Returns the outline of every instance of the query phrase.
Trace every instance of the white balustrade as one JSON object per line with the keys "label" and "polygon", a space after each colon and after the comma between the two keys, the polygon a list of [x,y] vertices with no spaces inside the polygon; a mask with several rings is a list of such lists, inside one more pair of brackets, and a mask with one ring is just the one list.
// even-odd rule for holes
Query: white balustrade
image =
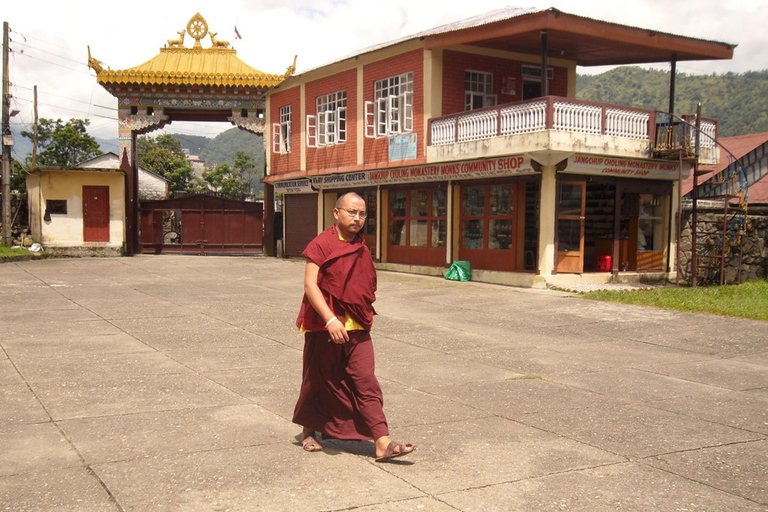
{"label": "white balustrade", "polygon": [[455,143],[456,127],[456,117],[445,117],[447,118],[437,119],[431,122],[431,145],[442,145]]}
{"label": "white balustrade", "polygon": [[501,117],[500,130],[500,135],[508,135],[537,132],[546,129],[546,101],[530,103],[519,105],[514,105],[501,108],[500,113]]}
{"label": "white balustrade", "polygon": [[601,126],[602,108],[599,106],[579,104],[568,102],[554,101],[554,109],[553,130],[597,134],[601,134]]}
{"label": "white balustrade", "polygon": [[622,137],[634,139],[649,140],[649,135],[648,127],[649,125],[650,113],[640,111],[615,108],[606,108],[606,124],[605,131],[606,135]]}
{"label": "white balustrade", "polygon": [[[516,135],[546,130],[549,122],[552,130],[612,136],[640,140],[650,140],[649,127],[651,112],[642,110],[558,100],[552,101],[552,119],[548,121],[548,101],[543,99],[538,101],[501,106],[494,109],[485,109],[436,119],[431,122],[431,145],[441,145],[485,139],[500,136]],[[715,122],[704,120],[701,127],[703,133],[701,139],[701,147],[716,147],[715,139],[717,126]]]}
{"label": "white balustrade", "polygon": [[474,112],[459,116],[458,121],[458,141],[461,142],[491,138],[498,134],[498,110],[485,110]]}
{"label": "white balustrade", "polygon": [[714,148],[716,145],[715,139],[716,137],[716,123],[706,120],[702,120],[700,128],[703,134],[700,137],[700,147],[710,148]]}

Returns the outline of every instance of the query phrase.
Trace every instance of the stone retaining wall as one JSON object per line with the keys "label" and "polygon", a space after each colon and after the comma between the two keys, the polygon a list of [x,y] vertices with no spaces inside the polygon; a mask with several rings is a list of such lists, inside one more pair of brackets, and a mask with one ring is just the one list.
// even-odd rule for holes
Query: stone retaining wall
{"label": "stone retaining wall", "polygon": [[[726,238],[730,247],[726,252],[725,265],[725,283],[730,284],[761,279],[768,277],[768,206],[752,206],[747,211],[744,234],[740,238],[737,234],[740,221],[730,210],[728,215],[729,221]],[[697,232],[699,251],[704,256],[699,260],[706,265],[709,259],[705,255],[715,246],[720,246],[723,230],[723,206],[703,208],[699,206],[697,221],[698,227]],[[685,280],[690,281],[691,259],[691,225],[692,209],[684,205],[682,215],[682,228],[680,244],[680,275]],[[708,270],[702,270],[708,277],[707,282],[720,283],[720,269]],[[701,249],[704,244],[705,250]]]}

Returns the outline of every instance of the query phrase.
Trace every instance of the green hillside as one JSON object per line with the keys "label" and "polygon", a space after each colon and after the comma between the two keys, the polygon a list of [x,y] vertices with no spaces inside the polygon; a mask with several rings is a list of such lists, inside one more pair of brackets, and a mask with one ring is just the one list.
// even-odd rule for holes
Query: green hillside
{"label": "green hillside", "polygon": [[[747,72],[742,74],[730,73],[722,75],[692,75],[678,73],[676,79],[675,115],[695,114],[697,103],[702,102],[702,116],[719,120],[719,136],[731,136],[763,132],[768,132],[768,70]],[[576,98],[592,101],[667,111],[669,107],[669,72],[629,66],[624,66],[596,75],[577,75]]]}

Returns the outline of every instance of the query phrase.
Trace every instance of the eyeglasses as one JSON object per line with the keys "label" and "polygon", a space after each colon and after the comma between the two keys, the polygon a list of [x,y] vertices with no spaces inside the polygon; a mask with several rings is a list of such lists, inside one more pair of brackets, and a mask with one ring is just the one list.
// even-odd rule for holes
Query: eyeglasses
{"label": "eyeglasses", "polygon": [[352,218],[358,216],[362,219],[365,219],[367,216],[367,212],[363,211],[355,210],[350,210],[343,208],[338,208],[336,209],[341,210],[343,211]]}

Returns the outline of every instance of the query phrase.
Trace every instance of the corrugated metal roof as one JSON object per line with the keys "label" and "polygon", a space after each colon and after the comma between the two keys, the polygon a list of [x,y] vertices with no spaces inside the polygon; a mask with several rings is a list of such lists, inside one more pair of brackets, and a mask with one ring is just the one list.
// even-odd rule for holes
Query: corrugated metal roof
{"label": "corrugated metal roof", "polygon": [[[372,46],[317,67],[302,71],[304,73],[318,69],[362,55],[409,41],[418,39],[441,38],[451,33],[459,33],[498,23],[525,17],[541,17],[551,13],[556,18],[569,19],[566,23],[579,22],[590,24],[598,24],[604,27],[618,28],[620,32],[626,30],[634,33],[636,38],[645,38],[664,35],[673,38],[672,46],[681,45],[686,49],[690,43],[709,43],[734,47],[735,44],[683,36],[595,19],[567,13],[554,8],[543,9],[507,7],[458,21],[449,23],[404,37]],[[573,46],[575,51],[581,51],[580,45],[585,47],[580,55],[586,61],[581,63],[575,55],[565,56],[574,60],[580,65],[628,64],[613,55],[607,59],[618,62],[592,62],[584,56],[605,49],[607,44],[624,56],[631,55],[630,48],[640,51],[650,51],[657,43],[639,39],[632,47],[625,41],[616,42],[610,37],[603,39],[600,31],[581,34],[575,25],[571,31],[565,26],[550,31],[553,38],[555,30],[563,37],[557,44],[567,44]],[[532,29],[515,34],[514,45],[524,51],[523,36],[530,38],[529,45],[533,42],[533,35],[538,38],[539,29]],[[687,50],[675,48],[671,52],[679,53],[678,60],[685,60],[707,58],[720,58],[707,53],[686,55]],[[632,63],[657,62],[660,55],[653,54],[651,60],[644,60],[644,55]],[[475,37],[483,38],[475,31]],[[535,38],[536,45],[540,40]],[[594,31],[596,27],[589,27]]]}

